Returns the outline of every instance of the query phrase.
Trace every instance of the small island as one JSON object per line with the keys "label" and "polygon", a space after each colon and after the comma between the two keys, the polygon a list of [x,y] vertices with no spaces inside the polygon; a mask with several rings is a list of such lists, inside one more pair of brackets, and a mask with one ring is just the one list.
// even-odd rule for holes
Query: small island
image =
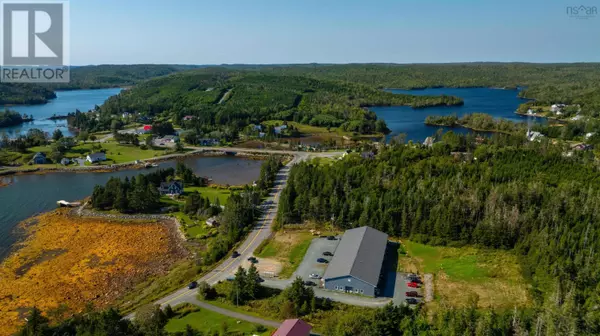
{"label": "small island", "polygon": [[0,112],[0,127],[5,127],[16,126],[26,122],[30,122],[34,120],[32,116],[28,116],[26,113],[22,115],[15,111],[7,109],[3,110],[5,111]]}
{"label": "small island", "polygon": [[515,123],[504,119],[496,119],[489,114],[481,113],[466,114],[460,118],[455,115],[443,116],[428,116],[425,120],[425,124],[429,126],[461,127],[477,131],[489,132],[508,133],[518,132],[524,129],[524,124]]}

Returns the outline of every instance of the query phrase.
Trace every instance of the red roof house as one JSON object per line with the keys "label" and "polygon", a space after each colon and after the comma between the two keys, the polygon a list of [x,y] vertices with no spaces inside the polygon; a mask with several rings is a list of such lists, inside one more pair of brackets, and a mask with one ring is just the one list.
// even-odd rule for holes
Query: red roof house
{"label": "red roof house", "polygon": [[309,336],[312,326],[302,320],[298,319],[289,319],[284,321],[281,325],[278,330],[277,329],[271,336]]}
{"label": "red roof house", "polygon": [[144,131],[151,131],[152,129],[152,125],[144,125],[143,128]]}

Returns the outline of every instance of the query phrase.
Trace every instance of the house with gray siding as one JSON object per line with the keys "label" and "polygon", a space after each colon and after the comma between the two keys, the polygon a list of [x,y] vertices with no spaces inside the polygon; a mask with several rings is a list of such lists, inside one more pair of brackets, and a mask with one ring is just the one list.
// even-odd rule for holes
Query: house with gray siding
{"label": "house with gray siding", "polygon": [[348,292],[370,296],[376,296],[380,293],[378,288],[386,250],[388,235],[370,227],[367,226],[348,230],[344,233],[332,259],[327,268],[322,280],[323,285],[325,289],[344,292]]}

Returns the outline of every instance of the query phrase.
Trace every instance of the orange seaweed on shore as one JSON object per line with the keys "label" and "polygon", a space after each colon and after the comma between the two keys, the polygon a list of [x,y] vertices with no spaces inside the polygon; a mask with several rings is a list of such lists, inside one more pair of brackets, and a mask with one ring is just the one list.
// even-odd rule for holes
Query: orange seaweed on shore
{"label": "orange seaweed on shore", "polygon": [[66,304],[71,312],[78,312],[84,309],[89,302],[96,307],[103,307],[112,303],[134,285],[152,276],[166,273],[174,263],[183,258],[186,254],[172,228],[161,222],[137,221],[127,222],[97,218],[83,218],[71,216],[69,209],[60,209],[25,221],[22,225],[27,237],[2,263],[0,269],[0,335],[11,335],[24,322],[23,315],[29,308],[36,306],[45,311],[56,307],[60,304]]}

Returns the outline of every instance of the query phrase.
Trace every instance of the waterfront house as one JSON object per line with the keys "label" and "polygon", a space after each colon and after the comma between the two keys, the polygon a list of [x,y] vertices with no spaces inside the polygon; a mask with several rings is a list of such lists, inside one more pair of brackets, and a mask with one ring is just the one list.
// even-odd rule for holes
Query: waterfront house
{"label": "waterfront house", "polygon": [[299,319],[289,319],[284,321],[281,325],[271,336],[309,336],[312,326],[304,321]]}
{"label": "waterfront house", "polygon": [[144,133],[150,133],[152,130],[152,125],[144,125],[142,131]]}
{"label": "waterfront house", "polygon": [[45,164],[46,162],[46,155],[40,151],[33,156],[32,161],[35,164]]}
{"label": "waterfront house", "polygon": [[533,131],[528,130],[526,134],[527,139],[530,141],[541,141],[541,137],[542,138],[545,136],[539,132]]}
{"label": "waterfront house", "polygon": [[93,153],[89,154],[86,158],[86,161],[91,163],[95,163],[99,162],[104,161],[106,160],[106,156],[104,152],[96,152],[98,153]]}
{"label": "waterfront house", "polygon": [[183,192],[184,189],[183,184],[181,181],[172,181],[168,182],[163,182],[161,183],[159,189],[159,193],[162,195],[175,196],[179,196],[184,193]]}
{"label": "waterfront house", "polygon": [[169,143],[173,143],[179,141],[179,137],[175,135],[167,135],[160,139],[159,140],[159,141]]}
{"label": "waterfront house", "polygon": [[70,164],[71,162],[71,160],[67,158],[63,158],[63,160],[62,158],[60,162],[62,165],[66,165],[65,166]]}
{"label": "waterfront house", "polygon": [[200,139],[199,141],[199,145],[204,146],[212,146],[220,144],[218,139],[212,139],[206,138],[204,139]]}
{"label": "waterfront house", "polygon": [[206,220],[206,222],[205,222],[208,227],[215,227],[219,225],[218,221],[217,221],[216,217],[213,216]]}
{"label": "waterfront house", "polygon": [[434,142],[434,138],[432,137],[427,137],[423,143],[423,145],[427,146],[428,147],[432,147],[432,146]]}

